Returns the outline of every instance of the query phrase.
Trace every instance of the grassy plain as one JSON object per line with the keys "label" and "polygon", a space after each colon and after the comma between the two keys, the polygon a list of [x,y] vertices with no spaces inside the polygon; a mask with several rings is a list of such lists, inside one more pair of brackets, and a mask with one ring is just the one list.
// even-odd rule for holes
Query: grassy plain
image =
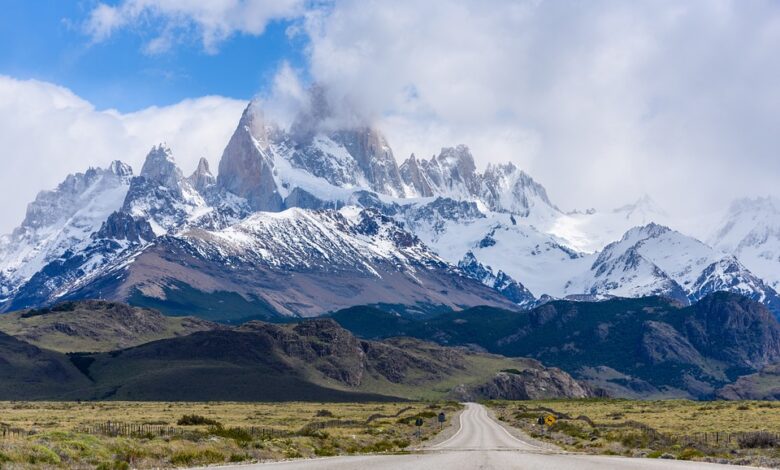
{"label": "grassy plain", "polygon": [[[434,417],[443,410],[449,420],[461,407],[456,403],[253,403],[109,402],[0,402],[0,428],[14,431],[4,438],[0,430],[0,468],[95,468],[108,469],[170,467],[379,452],[399,452],[436,434],[440,428]],[[93,427],[109,422],[128,427],[144,425],[153,430],[164,428],[175,431],[159,435],[156,431],[113,436],[95,432]],[[177,424],[184,415],[195,415],[215,424],[181,425]],[[424,418],[420,440],[415,435],[414,419],[419,416]]]}
{"label": "grassy plain", "polygon": [[[525,431],[536,438],[554,443],[570,450],[599,454],[709,461],[780,468],[780,402],[754,401],[714,401],[710,402],[679,400],[644,401],[611,399],[587,399],[583,400],[544,400],[519,402],[495,401],[487,403],[500,419]],[[552,415],[558,418],[553,426],[538,424],[538,418]]]}

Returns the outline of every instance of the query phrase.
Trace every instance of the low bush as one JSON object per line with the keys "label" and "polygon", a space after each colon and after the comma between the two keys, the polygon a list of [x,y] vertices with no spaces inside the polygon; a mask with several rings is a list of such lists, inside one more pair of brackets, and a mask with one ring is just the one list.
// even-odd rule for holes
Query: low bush
{"label": "low bush", "polygon": [[697,449],[689,447],[687,447],[680,452],[677,456],[677,459],[682,460],[690,460],[694,458],[699,458],[704,457],[704,453]]}
{"label": "low bush", "polygon": [[239,443],[246,443],[252,441],[252,436],[247,430],[240,428],[235,427],[233,428],[224,428],[220,426],[214,426],[209,429],[209,434],[212,435],[234,440]]}
{"label": "low bush", "polygon": [[562,420],[558,420],[551,428],[551,430],[561,432],[570,436],[582,439],[587,439],[590,437],[590,433],[586,430],[576,425]]}
{"label": "low bush", "polygon": [[221,426],[221,423],[215,420],[198,415],[184,415],[177,421],[177,425],[184,426],[198,425]]}
{"label": "low bush", "polygon": [[326,409],[321,409],[316,412],[316,417],[333,417],[334,415],[332,412]]}
{"label": "low bush", "polygon": [[743,435],[738,438],[738,443],[741,448],[770,448],[778,446],[778,438],[774,434],[763,432],[757,432]]}
{"label": "low bush", "polygon": [[212,464],[224,462],[225,458],[222,453],[209,449],[205,449],[201,450],[191,450],[179,451],[173,454],[171,458],[171,464],[179,466],[198,464]]}
{"label": "low bush", "polygon": [[238,454],[234,453],[232,454],[231,454],[228,460],[232,463],[237,463],[252,460],[252,456],[248,454]]}
{"label": "low bush", "polygon": [[48,448],[42,445],[34,445],[27,456],[27,463],[34,465],[44,464],[53,465],[59,465],[61,462],[60,456]]}

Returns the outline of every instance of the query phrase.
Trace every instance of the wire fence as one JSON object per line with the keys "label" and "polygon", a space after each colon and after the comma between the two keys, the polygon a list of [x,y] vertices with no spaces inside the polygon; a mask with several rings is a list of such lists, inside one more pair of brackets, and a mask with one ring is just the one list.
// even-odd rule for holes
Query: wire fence
{"label": "wire fence", "polygon": [[[167,437],[178,436],[195,433],[194,430],[183,427],[164,425],[140,424],[106,421],[108,422],[94,424],[85,426],[79,429],[79,431],[90,434],[111,436],[136,437],[156,437],[154,436]],[[286,437],[292,434],[291,432],[272,428],[251,426],[252,427],[232,428],[227,428],[228,431],[237,429],[241,432],[254,438],[266,439],[271,438]]]}

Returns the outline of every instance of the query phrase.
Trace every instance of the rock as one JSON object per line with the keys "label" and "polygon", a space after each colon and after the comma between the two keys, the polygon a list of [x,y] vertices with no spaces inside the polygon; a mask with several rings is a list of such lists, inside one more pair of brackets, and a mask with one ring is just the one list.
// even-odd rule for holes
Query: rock
{"label": "rock", "polygon": [[452,391],[451,396],[455,399],[466,401],[472,401],[484,399],[528,400],[565,398],[584,398],[594,396],[593,392],[587,386],[576,381],[568,374],[556,368],[546,368],[537,363],[536,367],[519,370],[500,372],[486,383],[469,387],[462,385]]}
{"label": "rock", "polygon": [[283,209],[283,202],[273,175],[274,163],[269,143],[268,130],[265,125],[261,111],[256,107],[254,103],[250,103],[244,111],[237,128],[227,145],[220,160],[217,181],[219,187],[247,200],[251,208],[258,211],[279,211]]}
{"label": "rock", "polygon": [[140,218],[135,218],[125,212],[113,212],[103,224],[100,229],[94,236],[96,238],[104,238],[116,240],[125,240],[136,243],[147,242],[152,241],[155,237],[152,227],[146,219]]}
{"label": "rock", "polygon": [[189,183],[199,192],[202,193],[216,184],[216,179],[210,171],[208,161],[202,157],[199,161],[197,168],[193,174],[188,179]]}

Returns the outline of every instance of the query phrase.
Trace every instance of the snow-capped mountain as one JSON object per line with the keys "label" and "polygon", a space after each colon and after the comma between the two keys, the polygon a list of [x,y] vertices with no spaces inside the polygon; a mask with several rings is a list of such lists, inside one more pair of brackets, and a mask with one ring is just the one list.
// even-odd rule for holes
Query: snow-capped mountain
{"label": "snow-capped mountain", "polygon": [[733,254],[748,268],[754,273],[759,276],[775,289],[780,288],[780,202],[776,199],[767,197],[752,199],[741,199],[733,202],[719,226],[709,238],[708,242],[717,249]]}
{"label": "snow-capped mountain", "polygon": [[[563,240],[539,230],[518,215],[494,212],[482,213],[476,210],[476,206],[445,204],[450,199],[441,199],[425,205],[413,205],[404,214],[407,225],[427,244],[435,249],[443,258],[451,263],[458,263],[469,253],[482,264],[496,271],[500,270],[519,282],[537,298],[545,294],[557,297],[565,296],[564,284],[576,273],[585,269],[583,264],[584,254],[567,247]],[[449,210],[435,210],[444,207]]]}
{"label": "snow-capped mountain", "polygon": [[135,218],[144,218],[150,223],[157,235],[163,235],[206,213],[209,209],[202,195],[194,188],[189,179],[184,177],[174,160],[170,149],[163,145],[153,147],[147,156],[139,176],[132,179],[121,210]]}
{"label": "snow-capped mountain", "polygon": [[420,310],[483,304],[522,308],[549,297],[585,299],[658,294],[690,302],[718,289],[737,292],[776,308],[777,292],[749,269],[754,267],[771,281],[780,246],[776,205],[762,202],[734,206],[728,223],[712,238],[719,249],[733,253],[737,258],[655,223],[666,217],[648,196],[613,211],[562,212],[551,200],[543,186],[512,164],[492,164],[480,173],[467,146],[446,147],[428,160],[411,156],[398,167],[390,144],[375,127],[361,122],[338,125],[323,91],[314,87],[309,106],[304,107],[288,130],[265,119],[257,103],[249,103],[222,155],[216,178],[203,158],[189,178],[176,166],[171,150],[162,145],[152,147],[138,176],[121,162],[68,177],[55,191],[43,191],[30,206],[24,223],[0,243],[0,306],[2,310],[47,304],[61,298],[103,297],[159,306],[188,305],[203,312],[232,305],[263,315],[313,315],[359,303],[400,304]]}
{"label": "snow-capped mountain", "polygon": [[484,265],[478,261],[470,250],[458,264],[458,266],[467,276],[477,280],[502,294],[518,306],[523,307],[529,307],[535,304],[536,300],[532,293],[520,283],[516,281],[504,272],[499,270],[495,275],[491,267]]}
{"label": "snow-capped mountain", "polygon": [[649,295],[661,295],[687,302],[693,302],[715,291],[727,291],[737,293],[764,303],[776,310],[780,299],[775,291],[747,269],[732,255],[724,254],[697,240],[663,226],[651,223],[645,226],[631,229],[618,241],[610,244],[597,255],[589,270],[573,279],[567,284],[566,291],[570,294],[606,295],[626,297],[635,297]]}
{"label": "snow-capped mountain", "polygon": [[85,172],[70,175],[54,190],[40,192],[34,201],[28,205],[26,216],[21,225],[0,242],[0,296],[0,303],[19,285],[26,281],[50,262],[66,251],[81,251],[88,242],[90,235],[98,230],[110,214],[121,207],[129,188],[132,175],[132,168],[116,160],[107,169],[91,168]]}
{"label": "snow-capped mountain", "polygon": [[314,211],[294,208],[279,212],[257,212],[236,224],[221,230],[194,228],[178,234],[160,237],[134,254],[131,261],[123,258],[65,296],[79,298],[96,296],[160,306],[177,302],[177,296],[184,292],[191,296],[228,295],[231,304],[239,303],[237,310],[262,316],[286,315],[311,316],[357,304],[398,304],[424,311],[430,307],[458,307],[484,304],[511,308],[512,302],[493,289],[473,280],[442,260],[422,242],[405,230],[394,220],[374,210],[349,207],[343,209]]}

